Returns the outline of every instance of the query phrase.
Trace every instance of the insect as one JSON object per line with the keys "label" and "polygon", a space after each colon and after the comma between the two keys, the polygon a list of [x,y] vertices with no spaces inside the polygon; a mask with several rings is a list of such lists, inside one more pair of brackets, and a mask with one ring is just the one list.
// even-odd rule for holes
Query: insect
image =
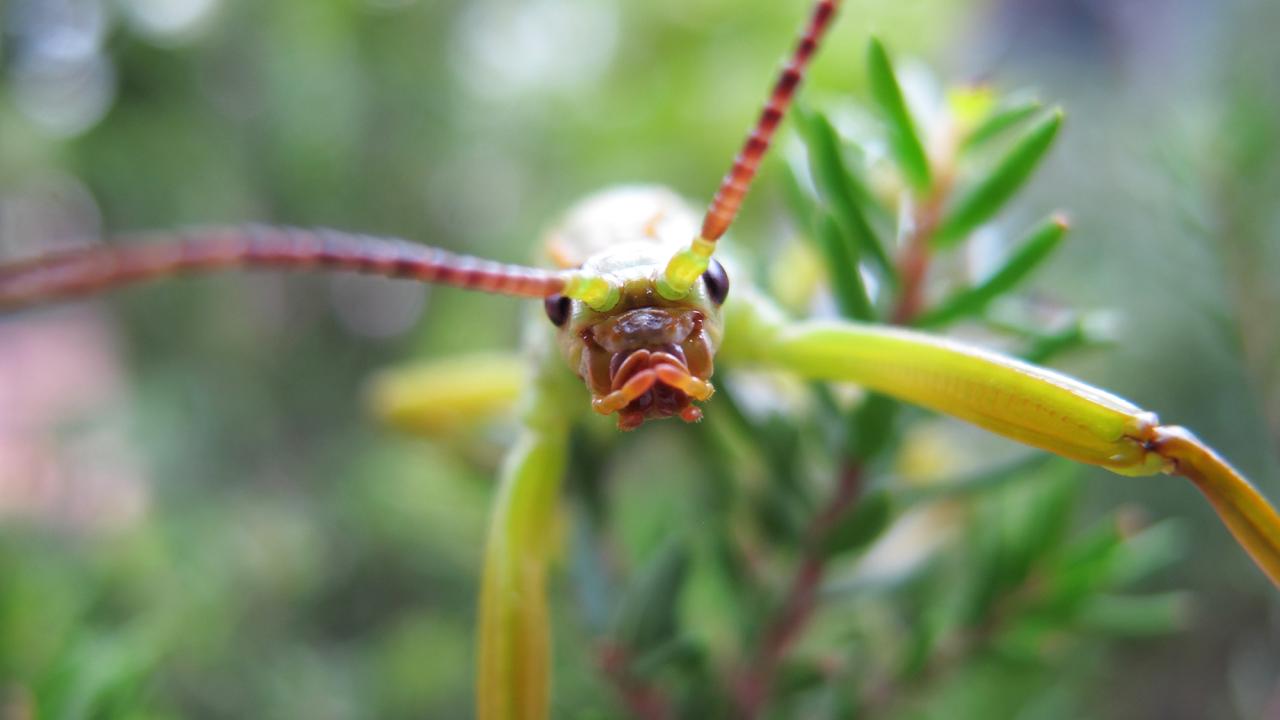
{"label": "insect", "polygon": [[344,270],[437,283],[543,301],[549,329],[540,349],[542,360],[525,383],[519,440],[507,460],[488,539],[481,601],[480,688],[524,688],[520,697],[479,693],[481,717],[507,717],[548,703],[546,576],[554,513],[574,409],[584,407],[581,389],[569,393],[562,382],[565,365],[582,382],[594,412],[615,417],[619,429],[630,430],[649,420],[674,417],[690,423],[701,419],[701,404],[714,401],[714,367],[718,358],[790,371],[806,379],[854,383],[955,416],[1030,445],[1123,474],[1173,472],[1187,476],[1204,492],[1236,537],[1273,581],[1280,581],[1280,521],[1265,500],[1221,458],[1182,428],[1164,425],[1127,401],[1059,374],[989,352],[911,331],[838,321],[789,321],[750,287],[730,286],[730,270],[716,258],[717,244],[732,223],[809,62],[838,8],[835,0],[819,1],[792,57],[778,81],[759,121],[702,219],[672,192],[655,187],[623,187],[591,197],[571,211],[548,241],[557,269],[503,265],[392,239],[379,239],[333,231],[264,227],[195,230],[172,242],[118,246],[55,254],[0,267],[0,307],[15,308],[91,293],[167,275],[243,267]]}

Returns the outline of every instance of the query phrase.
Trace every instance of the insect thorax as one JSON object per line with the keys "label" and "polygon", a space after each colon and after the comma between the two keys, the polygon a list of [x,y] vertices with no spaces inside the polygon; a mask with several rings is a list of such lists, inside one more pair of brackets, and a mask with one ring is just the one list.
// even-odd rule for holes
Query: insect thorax
{"label": "insect thorax", "polygon": [[636,244],[661,246],[669,257],[674,250],[694,237],[699,229],[700,217],[683,198],[670,189],[655,185],[622,185],[593,194],[575,204],[545,237],[546,252],[551,262],[561,268],[584,267],[590,260],[615,253],[619,246]]}

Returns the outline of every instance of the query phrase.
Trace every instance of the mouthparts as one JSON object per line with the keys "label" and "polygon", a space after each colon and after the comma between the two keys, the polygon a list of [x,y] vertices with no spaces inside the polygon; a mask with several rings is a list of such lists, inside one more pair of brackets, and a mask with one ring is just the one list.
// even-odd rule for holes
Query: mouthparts
{"label": "mouthparts", "polygon": [[677,415],[687,422],[695,422],[701,419],[702,411],[691,402],[707,400],[715,390],[709,382],[693,375],[688,368],[683,351],[677,345],[668,344],[655,349],[640,349],[615,353],[611,361],[611,392],[593,400],[593,409],[602,414],[618,413],[618,427],[622,430],[630,430],[640,426],[647,419],[668,417]]}

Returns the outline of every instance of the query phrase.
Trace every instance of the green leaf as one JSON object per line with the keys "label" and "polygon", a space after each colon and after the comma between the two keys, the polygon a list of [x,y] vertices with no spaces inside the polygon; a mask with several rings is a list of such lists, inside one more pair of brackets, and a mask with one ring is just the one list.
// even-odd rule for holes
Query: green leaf
{"label": "green leaf", "polygon": [[1128,538],[1119,549],[1111,569],[1113,583],[1119,585],[1138,582],[1182,559],[1190,542],[1189,533],[1183,522],[1171,519],[1159,522]]}
{"label": "green leaf", "polygon": [[1020,484],[1005,486],[1002,491],[984,499],[980,513],[973,527],[973,581],[965,613],[967,623],[980,623],[987,617],[1001,598],[1026,582],[1034,569],[1045,564],[1046,557],[1058,549],[1065,535],[1078,489],[1074,479],[1075,467],[1064,463],[1051,465],[1047,472]]}
{"label": "green leaf", "polygon": [[1099,592],[1106,589],[1118,589],[1144,579],[1182,557],[1187,541],[1187,533],[1182,523],[1172,520],[1163,521],[1129,537],[1123,530],[1121,519],[1112,516],[1070,545],[1054,562],[1043,590],[1043,608],[1064,615],[1082,612]]}
{"label": "green leaf", "polygon": [[807,147],[811,174],[819,193],[839,222],[843,231],[854,238],[861,255],[867,255],[891,279],[896,279],[896,268],[862,209],[861,198],[869,196],[864,183],[854,170],[844,161],[840,140],[833,126],[825,115],[797,108],[795,112],[797,126]]}
{"label": "green leaf", "polygon": [[918,327],[937,327],[962,317],[981,314],[992,301],[1015,287],[1052,254],[1068,231],[1068,223],[1062,215],[1055,215],[1036,227],[1018,246],[1001,267],[979,284],[958,292],[916,318],[914,322]]}
{"label": "green leaf", "polygon": [[861,498],[852,512],[847,514],[832,529],[823,542],[824,554],[830,557],[863,549],[881,535],[890,524],[893,514],[893,508],[890,494],[885,491],[874,491]]}
{"label": "green leaf", "polygon": [[1050,472],[1053,465],[1069,462],[1055,456],[1039,452],[1033,452],[1006,464],[977,472],[935,482],[923,487],[899,487],[894,491],[896,504],[901,507],[960,499],[997,490],[1006,485],[1043,472]]}
{"label": "green leaf", "polygon": [[147,679],[162,660],[166,646],[174,635],[170,621],[161,620],[146,624],[138,623],[121,631],[106,633],[82,630],[38,689],[36,699],[40,710],[38,717],[107,717],[126,714],[141,704]]}
{"label": "green leaf", "polygon": [[647,565],[637,574],[623,600],[618,619],[618,639],[633,651],[639,653],[657,647],[676,636],[678,628],[676,613],[678,599],[688,574],[690,563],[689,550],[683,537],[669,540],[653,554]]}
{"label": "green leaf", "polygon": [[787,698],[821,687],[829,681],[829,669],[809,658],[790,658],[779,668],[776,684],[778,697]]}
{"label": "green leaf", "polygon": [[1081,348],[1097,344],[1101,341],[1089,334],[1082,322],[1077,321],[1056,332],[1034,336],[1025,350],[1020,354],[1023,359],[1034,364],[1043,364],[1065,353]]}
{"label": "green leaf", "polygon": [[1038,101],[1032,100],[1006,106],[1002,108],[997,108],[982,122],[970,132],[963,142],[962,150],[971,151],[998,137],[1007,131],[1019,125],[1036,114],[1042,109],[1042,104]]}
{"label": "green leaf", "polygon": [[1055,561],[1048,575],[1048,580],[1043,592],[1045,599],[1042,604],[1047,609],[1055,609],[1060,613],[1072,612],[1096,593],[1111,583],[1112,568],[1125,540],[1114,519],[1109,519],[1073,541]]}
{"label": "green leaf", "polygon": [[790,212],[797,222],[801,231],[810,234],[814,233],[817,221],[816,199],[802,186],[799,177],[802,163],[798,155],[786,162],[786,170],[783,174],[784,200]]}
{"label": "green leaf", "polygon": [[857,252],[846,233],[842,233],[838,223],[830,214],[823,214],[818,223],[818,244],[827,262],[827,268],[837,305],[843,317],[869,322],[874,321],[875,313],[859,272]]}
{"label": "green leaf", "polygon": [[[801,443],[799,427],[773,413],[759,420],[746,416],[737,400],[733,386],[722,384],[717,391],[717,402],[708,408],[714,422],[700,424],[695,432],[702,434],[702,428],[715,430],[704,435],[710,444],[710,451],[701,453],[708,460],[709,472],[723,503],[720,507],[726,509],[733,500],[732,494],[742,489],[740,481],[743,471],[763,471],[770,484],[767,491],[786,497],[788,508],[808,498],[795,470]],[[762,520],[776,529],[789,524],[780,508],[761,505]],[[721,434],[721,430],[729,430],[729,434]]]}
{"label": "green leaf", "polygon": [[1035,324],[1034,316],[1011,319],[999,318],[989,313],[983,323],[992,329],[1012,335],[1025,344],[1017,356],[1033,364],[1042,365],[1064,354],[1077,350],[1114,344],[1117,340],[1104,312],[1097,312],[1081,317],[1074,317],[1063,323],[1055,323],[1056,327],[1046,332]]}
{"label": "green leaf", "polygon": [[1030,568],[1063,543],[1080,489],[1077,481],[1078,467],[1066,464],[1055,464],[1034,482],[1018,488],[1024,504],[1018,513],[1019,517],[1014,524],[1016,530],[1012,536],[1015,553],[1018,559],[1017,570],[1020,582]]}
{"label": "green leaf", "polygon": [[784,496],[790,504],[797,502],[807,504],[810,499],[802,478],[803,474],[798,471],[803,454],[803,435],[799,427],[793,422],[777,414],[770,414],[760,423],[756,441],[766,452],[766,462],[770,472],[771,486]]}
{"label": "green leaf", "polygon": [[713,534],[711,552],[713,562],[723,580],[737,592],[745,592],[751,589],[755,581],[748,562],[736,545],[731,541],[727,530]]}
{"label": "green leaf", "polygon": [[674,666],[687,666],[701,661],[706,653],[705,649],[697,639],[682,634],[654,646],[634,659],[631,664],[631,670],[637,678],[644,680],[651,679],[664,669]]}
{"label": "green leaf", "polygon": [[1184,591],[1140,596],[1123,596],[1103,595],[1092,598],[1082,610],[1077,621],[1082,628],[1111,635],[1131,637],[1167,634],[1186,627],[1190,619],[1192,605],[1190,595]]}
{"label": "green leaf", "polygon": [[989,174],[974,185],[953,205],[940,224],[933,238],[936,247],[948,247],[954,245],[974,229],[993,216],[1023,185],[1049,149],[1062,123],[1063,115],[1062,110],[1056,110],[1037,123],[1014,145]]}
{"label": "green leaf", "polygon": [[760,495],[753,498],[752,505],[754,516],[765,536],[772,542],[783,545],[795,543],[804,535],[811,513],[791,489],[774,482],[769,484]]}
{"label": "green leaf", "polygon": [[914,676],[925,670],[939,643],[949,627],[956,623],[945,606],[940,602],[924,608],[922,614],[911,627],[909,640],[901,665],[900,672],[907,677]]}
{"label": "green leaf", "polygon": [[855,458],[864,463],[873,459],[888,447],[893,436],[894,420],[898,406],[898,402],[886,395],[878,393],[868,393],[865,399],[851,415],[849,422],[851,434],[849,445]]}
{"label": "green leaf", "polygon": [[867,62],[870,85],[872,95],[887,124],[891,151],[908,181],[917,190],[926,190],[931,184],[931,173],[928,160],[918,133],[907,107],[890,58],[879,40],[873,37],[868,46]]}

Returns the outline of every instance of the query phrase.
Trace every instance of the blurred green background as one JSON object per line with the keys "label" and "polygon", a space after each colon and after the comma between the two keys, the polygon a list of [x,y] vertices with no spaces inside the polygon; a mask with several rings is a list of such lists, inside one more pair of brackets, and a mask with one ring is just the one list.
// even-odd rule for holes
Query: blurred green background
{"label": "blurred green background", "polygon": [[[36,696],[49,717],[461,717],[470,713],[473,607],[485,512],[504,430],[457,443],[410,440],[375,427],[362,412],[361,385],[375,369],[408,360],[517,345],[524,317],[511,300],[380,280],[251,274],[159,283],[110,297],[0,318],[0,718],[20,717]],[[25,257],[77,236],[258,220],[392,234],[513,262],[535,259],[541,231],[577,197],[616,182],[660,181],[702,202],[727,166],[805,12],[804,0],[272,0],[0,0],[0,258]],[[1115,344],[1069,358],[1064,368],[1193,429],[1229,457],[1272,498],[1280,498],[1280,54],[1280,6],[1266,0],[919,2],[848,1],[803,93],[812,106],[862,92],[864,43],[878,33],[911,70],[933,69],[941,82],[1027,87],[1068,109],[1067,127],[1049,163],[1018,202],[1029,221],[1049,207],[1067,208],[1075,228],[1060,256],[1035,278],[1035,295],[1108,315]],[[1280,707],[1280,637],[1274,593],[1188,484],[1165,478],[1135,480],[1089,471],[1087,519],[1127,503],[1192,524],[1186,560],[1159,578],[1159,587],[1194,589],[1195,615],[1185,632],[1127,643],[1087,706],[1094,717],[1255,717]],[[777,159],[767,165],[734,236],[745,247],[772,248],[785,226]],[[606,473],[620,483],[646,482],[645,449],[671,446],[676,428],[657,426],[624,438]],[[557,673],[562,696],[609,717],[584,661],[569,658]]]}

